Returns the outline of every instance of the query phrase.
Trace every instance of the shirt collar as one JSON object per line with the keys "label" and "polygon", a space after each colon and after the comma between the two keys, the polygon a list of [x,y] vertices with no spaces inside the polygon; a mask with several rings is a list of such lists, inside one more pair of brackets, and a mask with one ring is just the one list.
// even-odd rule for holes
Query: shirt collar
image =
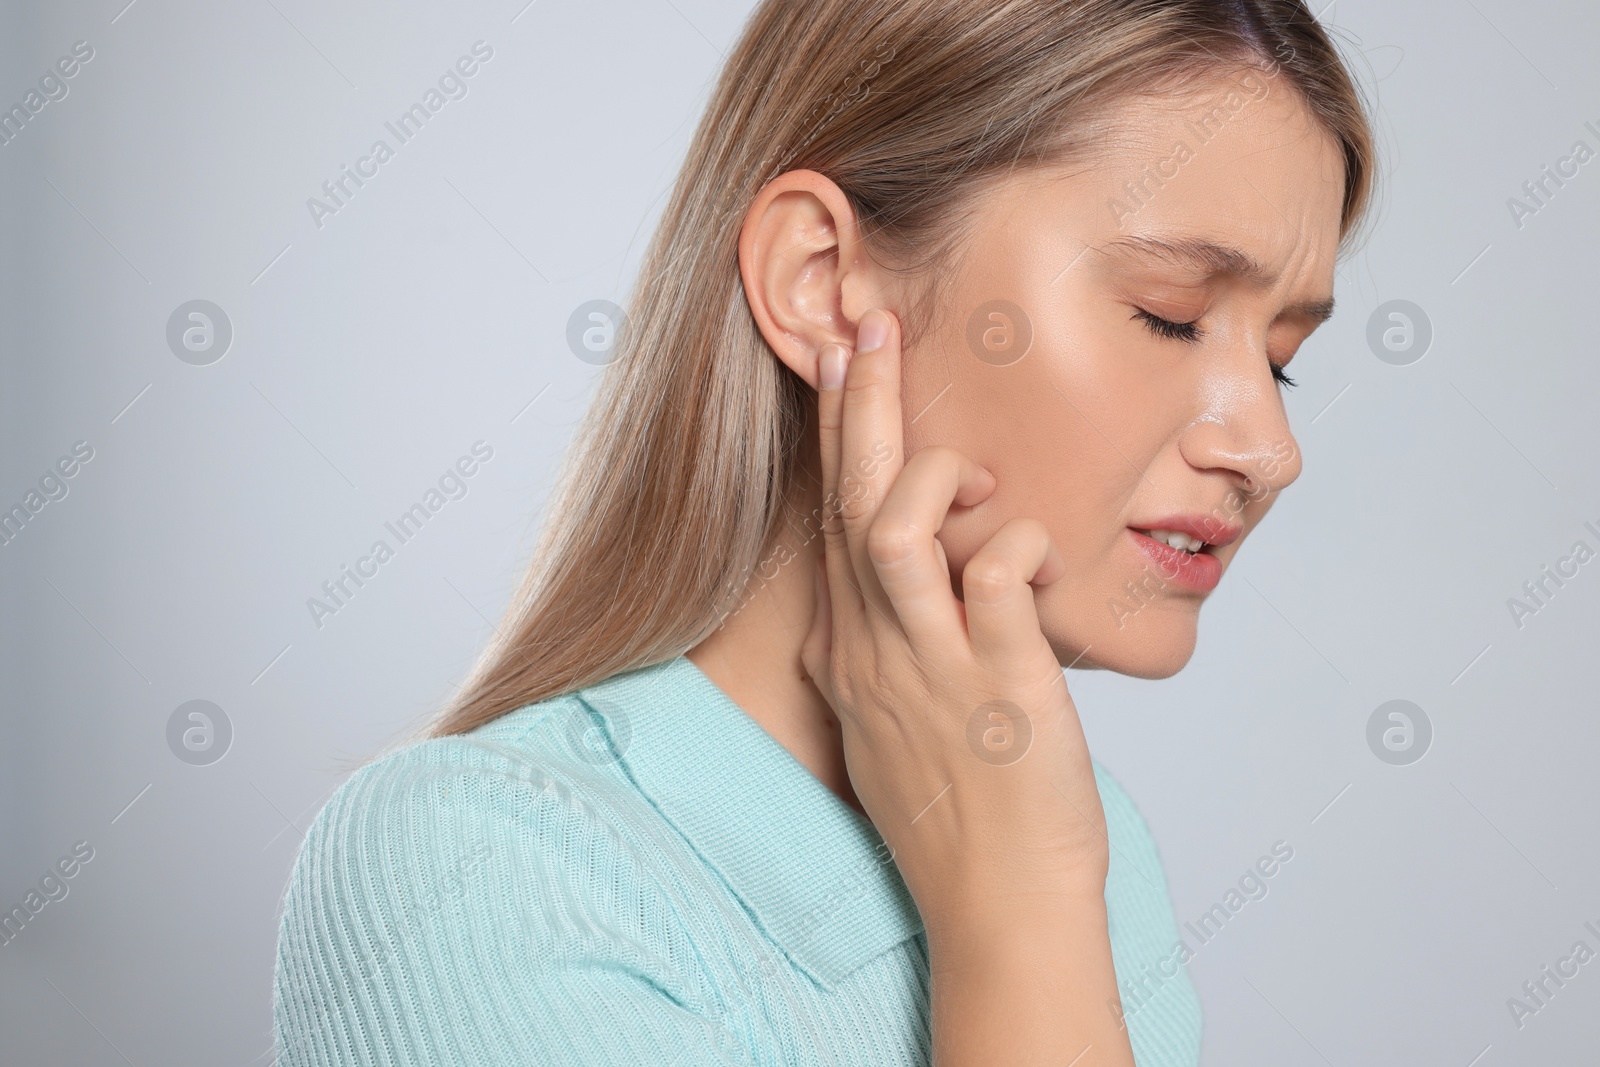
{"label": "shirt collar", "polygon": [[619,760],[641,791],[722,877],[767,934],[805,973],[830,990],[857,968],[924,929],[919,913],[876,827],[818,780],[684,655],[614,676],[575,693],[585,704],[605,716]]}

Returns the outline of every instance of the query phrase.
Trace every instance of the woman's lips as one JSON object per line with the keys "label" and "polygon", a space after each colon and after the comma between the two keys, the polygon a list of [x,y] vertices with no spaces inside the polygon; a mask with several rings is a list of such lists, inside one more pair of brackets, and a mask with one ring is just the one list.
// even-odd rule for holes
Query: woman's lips
{"label": "woman's lips", "polygon": [[1152,564],[1160,579],[1194,592],[1209,593],[1219,584],[1222,572],[1222,563],[1210,550],[1210,544],[1194,555],[1172,547],[1129,527],[1128,532],[1138,548]]}

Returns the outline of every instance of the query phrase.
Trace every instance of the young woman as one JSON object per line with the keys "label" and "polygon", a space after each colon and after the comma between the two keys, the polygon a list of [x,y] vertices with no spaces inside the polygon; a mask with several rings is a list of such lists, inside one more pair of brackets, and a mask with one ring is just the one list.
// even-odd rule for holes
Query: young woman
{"label": "young woman", "polygon": [[1374,160],[1359,93],[1315,17],[1297,0],[762,0],[728,61],[647,257],[599,395],[574,444],[526,583],[469,684],[426,735],[360,769],[331,798],[304,843],[285,902],[275,995],[279,1064],[863,1065],[1189,1065],[1197,1062],[1201,1019],[1152,838],[1129,798],[1089,755],[1063,667],[1168,677],[1192,655],[1200,604],[1301,463],[1281,402],[1289,358],[1331,310],[1335,259],[1366,213]]}

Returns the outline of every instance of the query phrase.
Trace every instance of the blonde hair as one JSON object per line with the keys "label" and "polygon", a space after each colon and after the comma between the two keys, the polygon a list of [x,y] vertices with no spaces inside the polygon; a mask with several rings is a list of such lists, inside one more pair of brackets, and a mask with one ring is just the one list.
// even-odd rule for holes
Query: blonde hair
{"label": "blonde hair", "polygon": [[[1291,86],[1342,149],[1346,176],[1340,232],[1342,244],[1365,215],[1374,180],[1373,142],[1361,93],[1324,29],[1298,0],[761,0],[725,66],[645,257],[610,362],[566,456],[531,563],[500,627],[458,694],[418,736],[463,734],[508,712],[686,652],[718,628],[779,536],[796,489],[798,445],[813,399],[802,381],[776,358],[757,329],[743,293],[736,248],[745,210],[768,180],[789,169],[815,169],[838,185],[858,214],[865,242],[888,268],[932,280],[959,241],[982,180],[1079,157],[1103,143],[1116,106],[1135,96],[1181,91],[1199,75],[1234,65],[1264,67]],[[931,281],[902,315],[910,345],[937,297]]]}

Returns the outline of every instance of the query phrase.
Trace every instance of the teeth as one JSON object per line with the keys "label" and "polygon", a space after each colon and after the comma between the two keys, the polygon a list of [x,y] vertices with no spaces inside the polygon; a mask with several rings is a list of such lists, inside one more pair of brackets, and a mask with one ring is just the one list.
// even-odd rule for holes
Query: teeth
{"label": "teeth", "polygon": [[1197,553],[1206,543],[1179,531],[1158,530],[1151,530],[1146,533],[1153,539],[1190,553]]}

